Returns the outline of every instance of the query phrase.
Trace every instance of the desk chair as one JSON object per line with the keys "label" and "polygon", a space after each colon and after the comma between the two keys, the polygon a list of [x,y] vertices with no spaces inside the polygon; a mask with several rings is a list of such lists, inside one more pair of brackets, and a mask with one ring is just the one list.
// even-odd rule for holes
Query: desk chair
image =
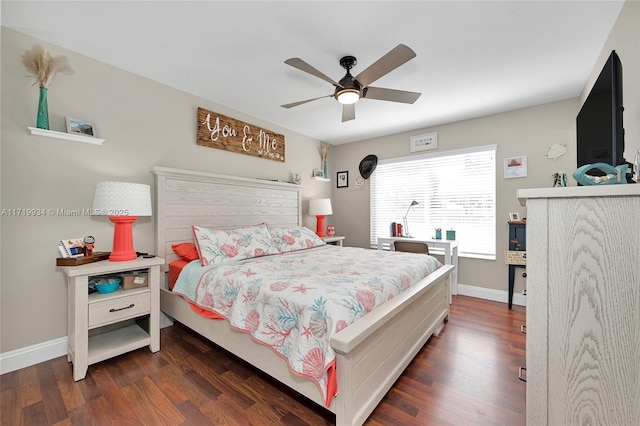
{"label": "desk chair", "polygon": [[394,241],[394,250],[397,251],[417,253],[421,253],[429,255],[429,248],[427,244],[422,242],[397,241]]}

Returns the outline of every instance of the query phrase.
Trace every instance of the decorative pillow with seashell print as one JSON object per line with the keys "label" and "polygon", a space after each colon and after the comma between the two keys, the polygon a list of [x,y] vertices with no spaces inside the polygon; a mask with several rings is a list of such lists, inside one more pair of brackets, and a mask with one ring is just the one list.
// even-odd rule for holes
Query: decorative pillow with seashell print
{"label": "decorative pillow with seashell print", "polygon": [[257,257],[279,253],[278,249],[271,237],[267,226],[263,223],[255,226],[225,230],[219,230],[201,227],[194,225],[192,227],[202,266],[224,263],[230,261],[242,260]]}
{"label": "decorative pillow with seashell print", "polygon": [[301,227],[277,228],[269,228],[269,231],[274,242],[279,251],[283,253],[311,248],[327,244],[323,240],[318,237],[317,234],[308,228],[300,226]]}

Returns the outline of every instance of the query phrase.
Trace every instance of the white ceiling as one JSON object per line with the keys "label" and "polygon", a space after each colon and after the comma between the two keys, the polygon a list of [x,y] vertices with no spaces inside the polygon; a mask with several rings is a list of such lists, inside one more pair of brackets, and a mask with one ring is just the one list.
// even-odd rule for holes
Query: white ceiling
{"label": "white ceiling", "polygon": [[[2,25],[295,131],[335,145],[579,96],[624,2],[620,1],[366,1],[344,2],[312,1],[233,1],[141,1],[137,2],[95,1],[1,1]],[[331,84],[284,64],[287,58],[298,57],[337,81],[345,74],[338,61],[344,55],[356,56],[359,64],[351,71],[354,76],[401,42],[414,50],[418,56],[375,82],[374,86],[421,92],[422,96],[412,105],[366,99],[356,103],[356,120],[341,123],[341,104],[329,97],[287,110],[279,105],[334,93]]]}

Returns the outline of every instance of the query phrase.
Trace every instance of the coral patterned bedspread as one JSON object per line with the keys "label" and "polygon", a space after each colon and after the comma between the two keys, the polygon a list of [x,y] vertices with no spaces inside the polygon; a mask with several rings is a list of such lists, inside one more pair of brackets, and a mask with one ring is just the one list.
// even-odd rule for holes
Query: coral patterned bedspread
{"label": "coral patterned bedspread", "polygon": [[315,382],[328,406],[333,395],[327,395],[328,376],[326,372],[335,365],[335,353],[330,344],[330,337],[379,305],[392,298],[442,265],[433,257],[421,254],[382,251],[350,247],[324,246],[311,249],[262,257],[214,266],[202,267],[197,260],[186,266],[177,281],[173,291],[197,306],[225,317],[233,328],[250,334],[254,340],[270,347],[288,362],[290,370]]}

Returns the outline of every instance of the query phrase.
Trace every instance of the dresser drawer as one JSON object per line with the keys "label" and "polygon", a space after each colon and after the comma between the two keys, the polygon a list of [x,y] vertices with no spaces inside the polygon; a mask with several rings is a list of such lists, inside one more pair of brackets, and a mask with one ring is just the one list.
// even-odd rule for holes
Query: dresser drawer
{"label": "dresser drawer", "polygon": [[114,298],[89,304],[88,321],[89,328],[93,328],[101,325],[108,324],[127,319],[133,318],[150,313],[150,291],[142,293]]}

